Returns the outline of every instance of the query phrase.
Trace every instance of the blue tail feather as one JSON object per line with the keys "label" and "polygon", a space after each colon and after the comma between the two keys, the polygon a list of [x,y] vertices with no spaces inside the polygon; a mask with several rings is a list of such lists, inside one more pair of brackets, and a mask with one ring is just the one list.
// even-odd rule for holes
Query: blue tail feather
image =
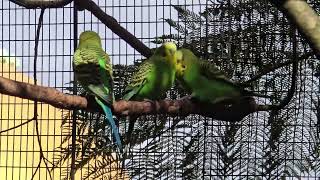
{"label": "blue tail feather", "polygon": [[116,143],[121,153],[123,152],[122,145],[119,132],[114,120],[113,119],[112,113],[111,109],[102,102],[96,97],[97,98],[95,98],[97,102],[102,108],[106,116],[106,121],[107,119],[108,123],[111,127],[113,136],[115,137]]}

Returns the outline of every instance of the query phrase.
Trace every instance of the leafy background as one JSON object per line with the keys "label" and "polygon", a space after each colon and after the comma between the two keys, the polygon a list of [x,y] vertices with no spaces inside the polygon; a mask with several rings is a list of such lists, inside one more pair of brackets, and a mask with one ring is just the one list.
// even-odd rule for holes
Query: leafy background
{"label": "leafy background", "polygon": [[[320,93],[320,62],[312,57],[300,61],[296,82],[297,86],[293,98],[284,109],[277,111],[253,113],[239,122],[224,122],[194,114],[186,117],[148,116],[141,117],[136,123],[133,135],[135,142],[124,162],[130,177],[134,179],[222,179],[239,177],[253,179],[288,177],[320,177],[319,147]],[[295,56],[300,56],[311,51],[308,45],[301,36],[297,34],[298,46],[294,55],[290,32],[292,27],[283,15],[267,1],[237,0],[229,1],[208,1],[206,8],[198,13],[185,6],[170,5],[171,11],[177,11],[179,19],[164,19],[177,33],[165,34],[152,40],[155,44],[173,40],[181,47],[186,47],[191,49],[199,56],[215,64],[233,80],[237,82],[244,82],[271,65],[282,63],[291,60]],[[118,159],[110,153],[115,149],[110,138],[110,129],[105,128],[102,115],[79,111],[75,114],[77,118],[77,156],[76,166],[78,170],[84,167],[88,161],[98,157],[115,157],[101,160],[95,167],[90,167],[86,172],[86,176],[102,177],[112,170],[107,168],[110,163]],[[290,86],[292,67],[285,66],[266,75],[251,84],[250,89],[259,92],[265,92],[276,97],[273,102],[263,99],[256,99],[261,104],[277,103],[285,97]],[[142,60],[137,60],[134,65],[129,66],[121,65],[114,65],[115,85],[116,98],[121,98],[126,82]],[[70,114],[66,114],[62,126],[67,136],[60,147],[64,153],[56,160],[57,165],[71,156],[70,145],[65,144],[71,137]],[[175,85],[167,94],[167,98],[176,99],[185,95],[182,89]],[[118,118],[121,133],[124,137],[128,124],[126,118]],[[316,1],[308,1],[313,7],[320,7]],[[78,94],[83,94],[81,87]]]}

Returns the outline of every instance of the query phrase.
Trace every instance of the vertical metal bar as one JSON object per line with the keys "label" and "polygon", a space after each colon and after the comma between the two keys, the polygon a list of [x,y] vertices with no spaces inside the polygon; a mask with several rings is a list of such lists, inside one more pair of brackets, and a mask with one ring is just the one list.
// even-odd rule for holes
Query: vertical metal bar
{"label": "vertical metal bar", "polygon": [[[207,61],[209,57],[208,52],[208,32],[209,25],[208,16],[206,16],[205,19],[205,33],[204,38],[205,36],[204,42],[205,40],[204,45],[206,47],[201,47],[202,42],[202,36],[200,31],[200,49],[203,48],[205,49],[205,52],[204,57]],[[206,142],[203,142],[203,159],[202,164],[202,179],[205,179],[206,171],[206,167],[205,165],[207,160],[206,155],[208,153],[206,150]],[[206,139],[208,138],[207,134],[208,130],[208,119],[206,116],[204,119],[204,139]],[[209,9],[208,8],[208,0],[206,0],[205,6],[205,10]],[[202,10],[202,6],[200,3],[200,12],[204,12]],[[202,21],[200,18],[200,22]]]}
{"label": "vertical metal bar", "polygon": [[[75,154],[76,148],[76,112],[77,114],[76,110],[73,110],[72,123],[72,142],[71,167],[70,176],[71,180],[74,180],[75,170],[75,166],[76,152]],[[74,3],[73,14],[73,29],[74,27],[73,41],[74,51],[76,50],[77,44],[78,31],[77,27],[78,21],[78,16],[77,7]],[[77,95],[77,83],[74,81],[73,85],[73,94]],[[74,79],[75,80],[75,77],[74,78]]]}

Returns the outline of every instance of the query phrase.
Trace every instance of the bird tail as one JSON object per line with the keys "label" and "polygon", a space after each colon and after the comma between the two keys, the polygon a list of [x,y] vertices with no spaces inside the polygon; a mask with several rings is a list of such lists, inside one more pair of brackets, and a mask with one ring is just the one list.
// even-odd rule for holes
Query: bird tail
{"label": "bird tail", "polygon": [[129,116],[129,123],[128,130],[126,134],[126,140],[128,145],[131,141],[131,136],[133,132],[134,128],[134,125],[138,117],[136,116]]}
{"label": "bird tail", "polygon": [[111,109],[107,106],[101,101],[96,97],[96,99],[95,97],[97,103],[101,106],[106,116],[106,119],[108,123],[111,127],[112,131],[112,133],[116,141],[116,143],[119,149],[120,153],[123,153],[123,149],[121,141],[119,132],[114,120],[113,119],[112,113]]}
{"label": "bird tail", "polygon": [[132,136],[131,138],[134,129],[134,125],[138,117],[139,116],[129,116],[127,120],[129,124],[128,131],[127,131],[124,139],[126,140],[124,142],[126,146],[125,149],[125,151],[123,155],[122,165],[122,169],[125,169],[125,161],[128,157],[131,151],[129,150],[133,147],[131,146],[135,143],[132,143]]}

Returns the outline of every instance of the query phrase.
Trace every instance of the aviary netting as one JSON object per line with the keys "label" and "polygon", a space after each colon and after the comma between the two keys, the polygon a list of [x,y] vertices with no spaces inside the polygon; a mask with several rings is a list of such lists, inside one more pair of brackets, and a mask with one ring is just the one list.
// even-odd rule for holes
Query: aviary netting
{"label": "aviary netting", "polygon": [[[151,40],[154,44],[175,40],[179,47],[186,47],[193,50],[197,55],[215,64],[232,79],[258,92],[266,92],[274,97],[272,101],[261,99],[250,99],[232,107],[214,107],[213,115],[207,106],[196,110],[197,105],[193,105],[188,102],[177,100],[187,94],[176,85],[166,96],[174,101],[159,101],[159,108],[152,109],[149,105],[136,102],[121,102],[115,105],[115,111],[118,116],[120,131],[125,134],[128,122],[123,116],[130,114],[141,114],[132,136],[135,144],[124,162],[130,177],[140,179],[157,178],[171,179],[169,178],[202,179],[213,177],[222,179],[235,177],[264,178],[319,176],[319,120],[320,105],[319,90],[320,62],[312,56],[319,56],[319,45],[310,31],[305,30],[294,11],[290,7],[291,1],[276,2],[272,1],[227,1],[223,2],[207,1],[204,8],[198,13],[186,6],[173,5],[166,7],[178,13],[178,19],[163,19],[174,31]],[[94,105],[90,105],[90,99],[77,99],[75,106],[65,104],[60,106],[69,109],[79,109],[65,115],[62,125],[67,137],[63,140],[59,151],[63,152],[54,163],[55,167],[70,157],[74,157],[73,171],[81,170],[91,159],[97,159],[97,165],[88,168],[83,178],[109,177],[110,173],[120,167],[109,165],[118,160],[112,153],[114,147],[110,138],[105,136],[110,130],[106,129],[99,112],[94,112]],[[136,37],[132,40],[125,30],[120,28],[91,1],[85,2],[78,1],[78,8],[89,10],[111,29],[146,57],[153,51],[138,43]],[[114,65],[115,85],[116,98],[121,97],[127,80],[141,60],[137,60],[133,66]],[[84,96],[82,90],[75,85],[68,91]],[[26,95],[30,99],[51,102],[42,97],[31,97]],[[314,1],[303,4],[314,6],[315,11],[319,4]],[[135,112],[133,107],[143,106],[142,110]],[[69,102],[65,95],[61,95],[63,102]],[[178,108],[170,112],[168,107]],[[65,179],[70,174],[66,170]],[[9,94],[10,88],[3,92]],[[246,112],[239,113],[244,107]]]}

